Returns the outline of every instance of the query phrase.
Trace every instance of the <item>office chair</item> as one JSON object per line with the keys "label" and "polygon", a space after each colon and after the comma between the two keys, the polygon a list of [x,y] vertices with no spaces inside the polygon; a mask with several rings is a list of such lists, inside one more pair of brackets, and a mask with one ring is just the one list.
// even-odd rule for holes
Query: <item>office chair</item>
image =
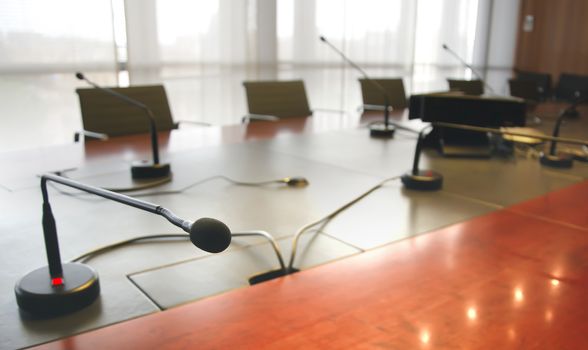
{"label": "office chair", "polygon": [[378,84],[386,91],[390,106],[395,110],[403,109],[407,107],[407,100],[402,78],[369,79],[361,78],[359,80],[361,88],[363,104],[359,109],[366,110],[383,110],[386,102],[381,90],[376,87],[370,80],[371,80]]}
{"label": "office chair", "polygon": [[534,81],[528,80],[513,79],[509,79],[508,82],[511,96],[522,98],[529,102],[537,104],[541,99],[541,95],[542,91],[540,86]]}
{"label": "office chair", "polygon": [[555,91],[555,95],[556,99],[569,102],[573,102],[588,95],[588,76],[575,74],[561,73]]}
{"label": "office chair", "polygon": [[552,96],[552,86],[551,75],[546,73],[542,73],[526,71],[515,69],[516,76],[516,80],[519,81],[534,82],[539,93],[539,97],[536,101],[543,102],[549,100]]}
{"label": "office chair", "polygon": [[451,79],[447,79],[449,86],[450,91],[460,91],[467,95],[482,95],[484,92],[484,85],[483,81],[479,80],[465,80]]}
{"label": "office chair", "polygon": [[[149,124],[144,110],[130,104],[116,97],[94,88],[80,88],[75,90],[79,98],[82,117],[83,129],[82,133],[85,137],[94,138],[103,138],[149,132]],[[165,89],[161,84],[152,86],[138,86],[122,88],[111,88],[115,91],[138,101],[148,106],[153,112],[158,131],[170,130],[178,127],[173,121]],[[79,133],[76,133],[75,141],[79,141]]]}
{"label": "office chair", "polygon": [[543,91],[541,86],[535,81],[531,80],[509,79],[508,81],[510,93],[511,96],[518,97],[524,99],[525,101],[527,113],[527,119],[533,124],[540,124],[542,119],[532,114],[535,110],[540,101],[543,99],[542,94]]}
{"label": "office chair", "polygon": [[249,114],[244,117],[242,121],[255,120],[277,120],[282,118],[312,116],[312,112],[309,105],[303,80],[295,80],[293,81],[247,81],[243,82],[245,89]]}

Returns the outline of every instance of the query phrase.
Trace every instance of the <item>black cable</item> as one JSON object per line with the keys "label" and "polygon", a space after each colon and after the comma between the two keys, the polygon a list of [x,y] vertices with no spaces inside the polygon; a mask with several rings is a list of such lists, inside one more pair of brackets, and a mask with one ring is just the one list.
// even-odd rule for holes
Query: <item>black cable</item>
{"label": "black cable", "polygon": [[180,194],[194,187],[203,183],[217,179],[222,179],[228,182],[239,186],[260,187],[272,184],[285,184],[290,187],[304,187],[308,185],[308,181],[304,178],[300,177],[289,177],[273,180],[254,182],[239,181],[230,178],[224,175],[216,175],[195,182],[184,187],[178,190],[174,190],[160,191],[144,193],[134,194],[135,197],[161,195]]}
{"label": "black cable", "polygon": [[[152,192],[133,194],[134,197],[139,197],[161,195],[180,194],[198,185],[216,179],[222,179],[236,185],[243,186],[260,187],[272,184],[285,184],[289,187],[304,187],[308,185],[308,181],[302,177],[289,177],[273,180],[254,182],[248,182],[235,180],[223,175],[217,175],[199,180],[178,190],[168,190]],[[57,191],[62,194],[75,197],[82,197],[87,196],[87,193],[81,192],[71,192],[62,189],[52,183],[49,184]],[[107,189],[114,192],[131,192],[146,189],[155,186],[147,184],[148,187],[138,188],[121,189],[117,190],[106,188]],[[61,176],[62,172],[54,172]],[[171,176],[170,179],[163,179],[167,182],[171,180]],[[91,200],[100,200],[100,198],[93,199]]]}
{"label": "black cable", "polygon": [[304,226],[297,231],[294,237],[292,244],[291,255],[287,270],[292,272],[295,259],[297,252],[297,248],[299,239],[303,233],[307,232],[313,227],[317,225],[322,223],[320,230],[331,220],[341,213],[355,204],[373,192],[382,187],[389,181],[396,180],[400,178],[400,176],[396,176],[385,179],[366,191],[355,197],[348,202],[322,218]]}
{"label": "black cable", "polygon": [[76,257],[69,261],[72,262],[87,261],[95,256],[114,249],[125,245],[141,241],[155,239],[159,239],[180,238],[183,240],[189,240],[190,238],[188,234],[157,234],[155,235],[150,235],[134,237],[129,239],[117,242],[94,249]]}
{"label": "black cable", "polygon": [[[190,237],[188,234],[157,234],[153,235],[149,235],[139,236],[117,242],[94,249],[76,257],[70,260],[70,262],[85,262],[96,256],[123,246],[141,241],[163,239],[178,238],[184,241],[189,241]],[[257,231],[233,232],[231,237],[241,237],[262,236],[271,244],[282,270],[286,271],[284,260],[278,245],[274,238],[268,233],[264,231]]]}

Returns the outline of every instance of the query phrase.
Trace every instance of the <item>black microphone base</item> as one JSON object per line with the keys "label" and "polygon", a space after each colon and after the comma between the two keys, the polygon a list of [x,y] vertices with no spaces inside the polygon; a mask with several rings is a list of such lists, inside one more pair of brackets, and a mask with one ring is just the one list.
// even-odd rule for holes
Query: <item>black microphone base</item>
{"label": "black microphone base", "polygon": [[58,286],[52,286],[48,266],[37,269],[29,273],[19,280],[15,287],[15,291],[18,307],[30,315],[43,318],[53,317],[63,315],[77,311],[93,303],[99,295],[100,289],[98,276],[94,269],[86,265],[78,263],[67,263],[62,265],[63,271],[63,284]]}
{"label": "black microphone base", "polygon": [[393,124],[377,123],[379,124],[374,124],[370,126],[370,135],[371,137],[382,138],[391,138],[393,137],[395,132],[395,128]]}
{"label": "black microphone base", "polygon": [[134,162],[131,168],[132,178],[136,180],[145,179],[150,179],[168,177],[170,176],[171,170],[170,164],[166,163],[159,163],[155,164],[149,161]]}
{"label": "black microphone base", "polygon": [[556,168],[571,168],[573,165],[573,158],[571,155],[567,155],[563,154],[559,155],[541,154],[540,159],[540,163],[545,166]]}
{"label": "black microphone base", "polygon": [[580,115],[579,111],[575,108],[571,108],[573,109],[568,109],[563,112],[563,116],[574,119],[579,117]]}
{"label": "black microphone base", "polygon": [[436,191],[442,189],[443,180],[443,176],[436,172],[429,170],[420,170],[417,175],[413,175],[412,171],[407,173],[401,177],[401,181],[405,187],[412,190],[427,191]]}
{"label": "black microphone base", "polygon": [[574,154],[573,157],[574,160],[582,162],[588,162],[588,155]]}
{"label": "black microphone base", "polygon": [[588,149],[587,147],[586,151],[582,150],[575,150],[575,149],[563,151],[561,154],[572,157],[574,161],[584,162],[588,162]]}

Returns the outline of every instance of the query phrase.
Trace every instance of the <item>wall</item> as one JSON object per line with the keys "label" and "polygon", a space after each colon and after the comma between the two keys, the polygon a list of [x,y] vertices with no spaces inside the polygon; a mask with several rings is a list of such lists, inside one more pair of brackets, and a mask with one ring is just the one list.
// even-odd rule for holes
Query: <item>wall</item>
{"label": "wall", "polygon": [[[562,72],[588,75],[588,23],[586,19],[588,15],[588,1],[582,0],[522,0],[519,19],[517,52],[515,67],[522,70],[550,73],[555,80]],[[523,27],[525,16],[533,16],[533,25],[524,31]]]}

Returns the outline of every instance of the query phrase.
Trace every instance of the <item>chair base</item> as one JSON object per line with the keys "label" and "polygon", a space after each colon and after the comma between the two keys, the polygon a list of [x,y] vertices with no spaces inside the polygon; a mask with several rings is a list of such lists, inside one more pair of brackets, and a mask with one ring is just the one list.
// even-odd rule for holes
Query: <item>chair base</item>
{"label": "chair base", "polygon": [[545,166],[556,168],[571,168],[573,165],[573,157],[567,154],[553,155],[543,153],[540,157],[540,163]]}
{"label": "chair base", "polygon": [[133,163],[131,170],[132,178],[136,180],[141,179],[149,179],[169,177],[171,170],[169,163],[159,163],[155,164],[149,161],[142,161]]}
{"label": "chair base", "polygon": [[379,124],[374,124],[370,126],[370,135],[371,137],[382,138],[390,138],[394,137],[395,129],[394,125],[390,124],[378,123]]}
{"label": "chair base", "polygon": [[413,174],[412,171],[405,174],[401,177],[401,181],[405,187],[412,190],[425,191],[436,191],[441,189],[443,184],[443,176],[436,172],[429,170],[420,170],[417,175]]}

